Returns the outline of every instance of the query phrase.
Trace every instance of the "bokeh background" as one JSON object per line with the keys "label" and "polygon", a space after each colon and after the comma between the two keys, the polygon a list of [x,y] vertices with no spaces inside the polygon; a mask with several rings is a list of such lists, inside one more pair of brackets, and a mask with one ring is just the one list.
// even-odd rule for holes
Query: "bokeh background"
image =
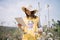
{"label": "bokeh background", "polygon": [[[20,35],[22,34],[22,30],[19,30],[18,26],[17,28],[17,23],[15,19],[16,17],[20,17],[24,18],[25,16],[25,15],[21,8],[23,6],[29,6],[33,8],[38,10],[39,11],[35,14],[39,17],[40,17],[40,24],[44,31],[43,32],[47,33],[45,34],[52,33],[53,35],[52,39],[53,38],[55,40],[59,40],[60,36],[59,37],[60,33],[60,0],[0,0],[0,37],[1,39],[0,40],[7,40],[8,37],[10,40],[19,40],[20,39],[21,40],[21,36]],[[18,32],[18,36],[17,34]],[[48,21],[49,21],[49,22],[48,23]],[[7,36],[6,37],[6,35],[7,35]],[[11,37],[12,37],[12,38],[11,39]]]}

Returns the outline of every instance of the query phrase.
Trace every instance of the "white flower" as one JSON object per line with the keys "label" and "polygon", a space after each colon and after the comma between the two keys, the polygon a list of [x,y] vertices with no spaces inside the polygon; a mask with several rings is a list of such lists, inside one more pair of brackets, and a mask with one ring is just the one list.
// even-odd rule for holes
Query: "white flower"
{"label": "white flower", "polygon": [[44,36],[46,36],[46,33],[44,32],[41,34]]}
{"label": "white flower", "polygon": [[48,38],[48,40],[53,40],[53,38]]}
{"label": "white flower", "polygon": [[49,36],[53,36],[53,34],[51,33],[46,34]]}

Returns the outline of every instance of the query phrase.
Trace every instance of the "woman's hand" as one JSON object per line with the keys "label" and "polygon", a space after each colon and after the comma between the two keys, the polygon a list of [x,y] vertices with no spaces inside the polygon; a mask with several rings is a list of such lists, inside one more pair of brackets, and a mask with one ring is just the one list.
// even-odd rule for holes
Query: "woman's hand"
{"label": "woman's hand", "polygon": [[21,24],[17,24],[20,29],[22,25]]}
{"label": "woman's hand", "polygon": [[25,30],[23,29],[21,24],[18,24],[18,26],[21,30],[22,29],[23,32]]}
{"label": "woman's hand", "polygon": [[42,31],[38,31],[39,34],[42,34]]}
{"label": "woman's hand", "polygon": [[39,34],[42,34],[43,33],[43,29],[41,28],[39,28],[38,31]]}

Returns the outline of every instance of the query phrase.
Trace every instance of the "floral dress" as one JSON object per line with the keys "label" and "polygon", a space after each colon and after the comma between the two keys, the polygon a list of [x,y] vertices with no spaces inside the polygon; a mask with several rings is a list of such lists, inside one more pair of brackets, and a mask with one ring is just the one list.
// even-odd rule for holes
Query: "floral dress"
{"label": "floral dress", "polygon": [[31,19],[30,17],[28,18],[24,18],[24,21],[27,26],[23,27],[25,33],[23,35],[22,40],[37,40],[37,36],[36,35],[38,32],[38,26],[39,20],[38,16],[35,20],[35,18]]}

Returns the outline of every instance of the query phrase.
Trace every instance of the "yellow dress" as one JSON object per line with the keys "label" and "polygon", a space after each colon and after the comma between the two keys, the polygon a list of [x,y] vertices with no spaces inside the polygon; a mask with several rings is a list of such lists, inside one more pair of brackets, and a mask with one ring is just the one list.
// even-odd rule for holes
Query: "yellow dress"
{"label": "yellow dress", "polygon": [[37,17],[36,19],[32,18],[34,19],[28,18],[24,18],[24,21],[27,26],[23,27],[24,29],[25,34],[23,34],[22,40],[37,40],[35,33],[36,32],[38,32],[38,28],[39,18]]}

